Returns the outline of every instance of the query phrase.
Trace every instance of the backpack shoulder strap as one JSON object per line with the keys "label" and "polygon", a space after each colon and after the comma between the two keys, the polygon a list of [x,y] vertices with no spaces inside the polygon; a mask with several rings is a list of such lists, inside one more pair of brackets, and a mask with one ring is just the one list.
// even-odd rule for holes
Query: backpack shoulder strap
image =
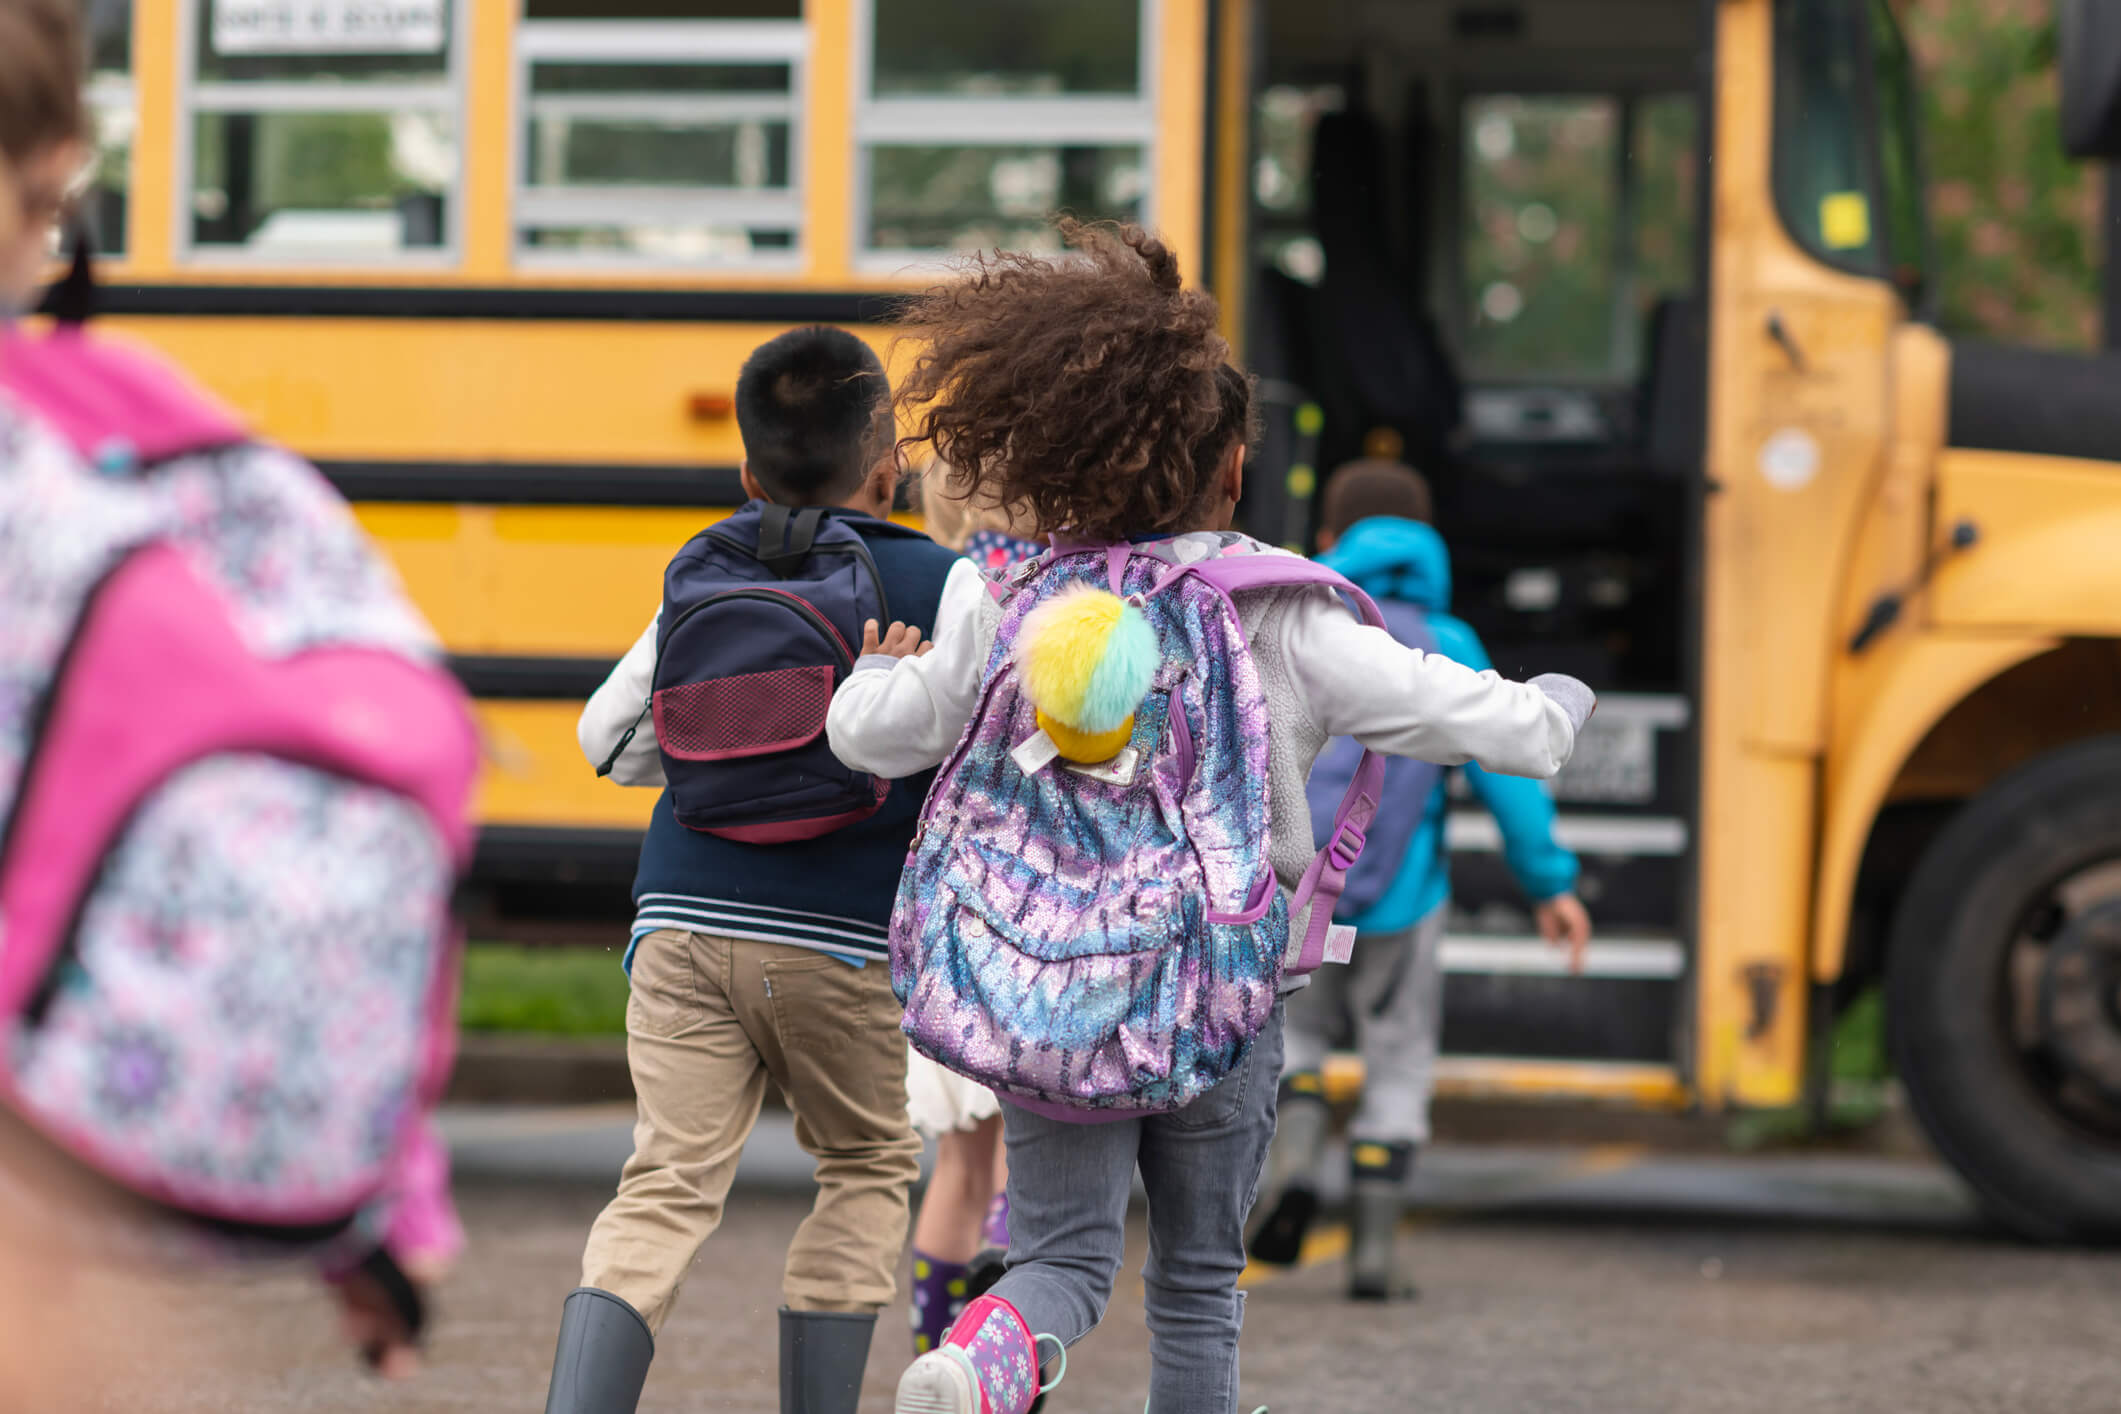
{"label": "backpack shoulder strap", "polygon": [[[1381,802],[1385,757],[1367,748],[1339,805],[1324,847],[1317,852],[1290,900],[1292,919],[1309,915],[1298,957],[1285,969],[1291,974],[1304,976],[1326,962],[1346,962],[1352,953],[1353,929],[1333,924],[1333,913],[1365,845],[1367,829]],[[1384,629],[1385,619],[1370,596],[1336,572],[1316,562],[1286,553],[1214,556],[1174,568],[1151,592],[1160,593],[1191,575],[1227,598],[1243,591],[1316,585],[1335,589],[1351,601],[1365,624]]]}
{"label": "backpack shoulder strap", "polygon": [[250,435],[242,420],[163,360],[136,349],[89,333],[79,325],[63,324],[38,337],[13,326],[0,333],[0,389],[54,429],[87,461],[105,471],[118,472],[178,456],[243,443]]}
{"label": "backpack shoulder strap", "polygon": [[809,556],[814,548],[825,513],[818,507],[795,509],[768,502],[761,510],[758,538],[758,558],[778,577],[785,578]]}

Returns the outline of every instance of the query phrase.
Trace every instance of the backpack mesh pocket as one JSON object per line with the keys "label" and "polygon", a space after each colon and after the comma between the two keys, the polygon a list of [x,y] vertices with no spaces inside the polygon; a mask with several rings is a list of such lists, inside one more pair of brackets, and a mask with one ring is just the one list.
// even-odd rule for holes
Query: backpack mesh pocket
{"label": "backpack mesh pocket", "polygon": [[698,761],[738,759],[792,750],[816,740],[823,732],[834,688],[834,670],[828,664],[780,669],[705,680],[655,691],[653,698],[654,723],[662,750],[675,759]]}

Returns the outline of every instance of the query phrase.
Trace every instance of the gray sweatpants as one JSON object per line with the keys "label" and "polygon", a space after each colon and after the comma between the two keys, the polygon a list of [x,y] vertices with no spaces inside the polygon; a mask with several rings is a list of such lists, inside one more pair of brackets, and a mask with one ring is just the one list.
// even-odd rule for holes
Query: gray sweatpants
{"label": "gray sweatpants", "polygon": [[1395,933],[1358,935],[1350,963],[1319,968],[1308,986],[1287,998],[1284,1075],[1321,1070],[1331,1049],[1352,1046],[1364,1061],[1364,1092],[1349,1131],[1350,1139],[1387,1143],[1426,1143],[1442,1019],[1440,948],[1449,907],[1440,907],[1411,928]]}

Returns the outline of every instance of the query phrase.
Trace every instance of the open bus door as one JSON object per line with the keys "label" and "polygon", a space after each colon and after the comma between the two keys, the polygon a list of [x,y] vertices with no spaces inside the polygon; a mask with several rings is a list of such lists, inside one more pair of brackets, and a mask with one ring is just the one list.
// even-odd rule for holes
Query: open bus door
{"label": "open bus door", "polygon": [[1271,416],[1242,517],[1259,537],[1308,550],[1319,493],[1338,465],[1365,454],[1402,457],[1429,478],[1454,561],[1455,612],[1476,627],[1503,672],[1568,671],[1600,684],[1601,710],[1557,786],[1561,840],[1583,859],[1582,893],[1600,929],[1581,978],[1537,939],[1489,816],[1462,789],[1451,807],[1454,907],[1446,944],[1445,1087],[1681,1103],[1688,1095],[1694,703],[1689,589],[1705,420],[1704,7],[1695,0],[1632,0],[1623,24],[1598,3],[1471,6],[1440,0],[1326,11],[1292,0],[1217,6],[1210,202],[1212,273]]}
{"label": "open bus door", "polygon": [[[1566,978],[1529,938],[1477,814],[1457,810],[1445,1043],[1459,1072],[1514,1089],[1758,1108],[1821,1099],[1835,1009],[1882,982],[1894,1068],[1924,1129],[2004,1224],[2046,1240],[2121,1238],[2121,612],[2121,434],[2116,359],[1955,341],[1930,324],[1930,266],[1913,65],[1889,0],[1429,0],[1343,9],[1256,0],[1242,72],[1251,161],[1233,218],[1248,354],[1295,407],[1246,510],[1256,534],[1305,546],[1316,488],[1354,451],[1407,455],[1429,476],[1460,573],[1458,604],[1505,672],[1563,668],[1600,685],[1606,709],[1559,784],[1564,839],[1585,854],[1584,894],[1602,928],[1590,976]],[[2065,138],[2078,156],[2121,155],[2121,25],[2103,2],[2060,7]]]}

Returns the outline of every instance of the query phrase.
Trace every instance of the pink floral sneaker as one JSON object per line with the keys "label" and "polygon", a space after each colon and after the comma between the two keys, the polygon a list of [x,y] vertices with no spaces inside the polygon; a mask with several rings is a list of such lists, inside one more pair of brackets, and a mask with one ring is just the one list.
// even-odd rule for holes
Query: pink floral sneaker
{"label": "pink floral sneaker", "polygon": [[[1033,1336],[1020,1313],[1007,1301],[988,1294],[969,1304],[938,1348],[921,1356],[903,1373],[898,1389],[894,1414],[1026,1414],[1042,1394],[1059,1384],[1065,1372],[1066,1354],[1058,1338],[1048,1335]],[[1049,1340],[1060,1353],[1060,1369],[1051,1382],[1041,1385],[1039,1346]]]}

